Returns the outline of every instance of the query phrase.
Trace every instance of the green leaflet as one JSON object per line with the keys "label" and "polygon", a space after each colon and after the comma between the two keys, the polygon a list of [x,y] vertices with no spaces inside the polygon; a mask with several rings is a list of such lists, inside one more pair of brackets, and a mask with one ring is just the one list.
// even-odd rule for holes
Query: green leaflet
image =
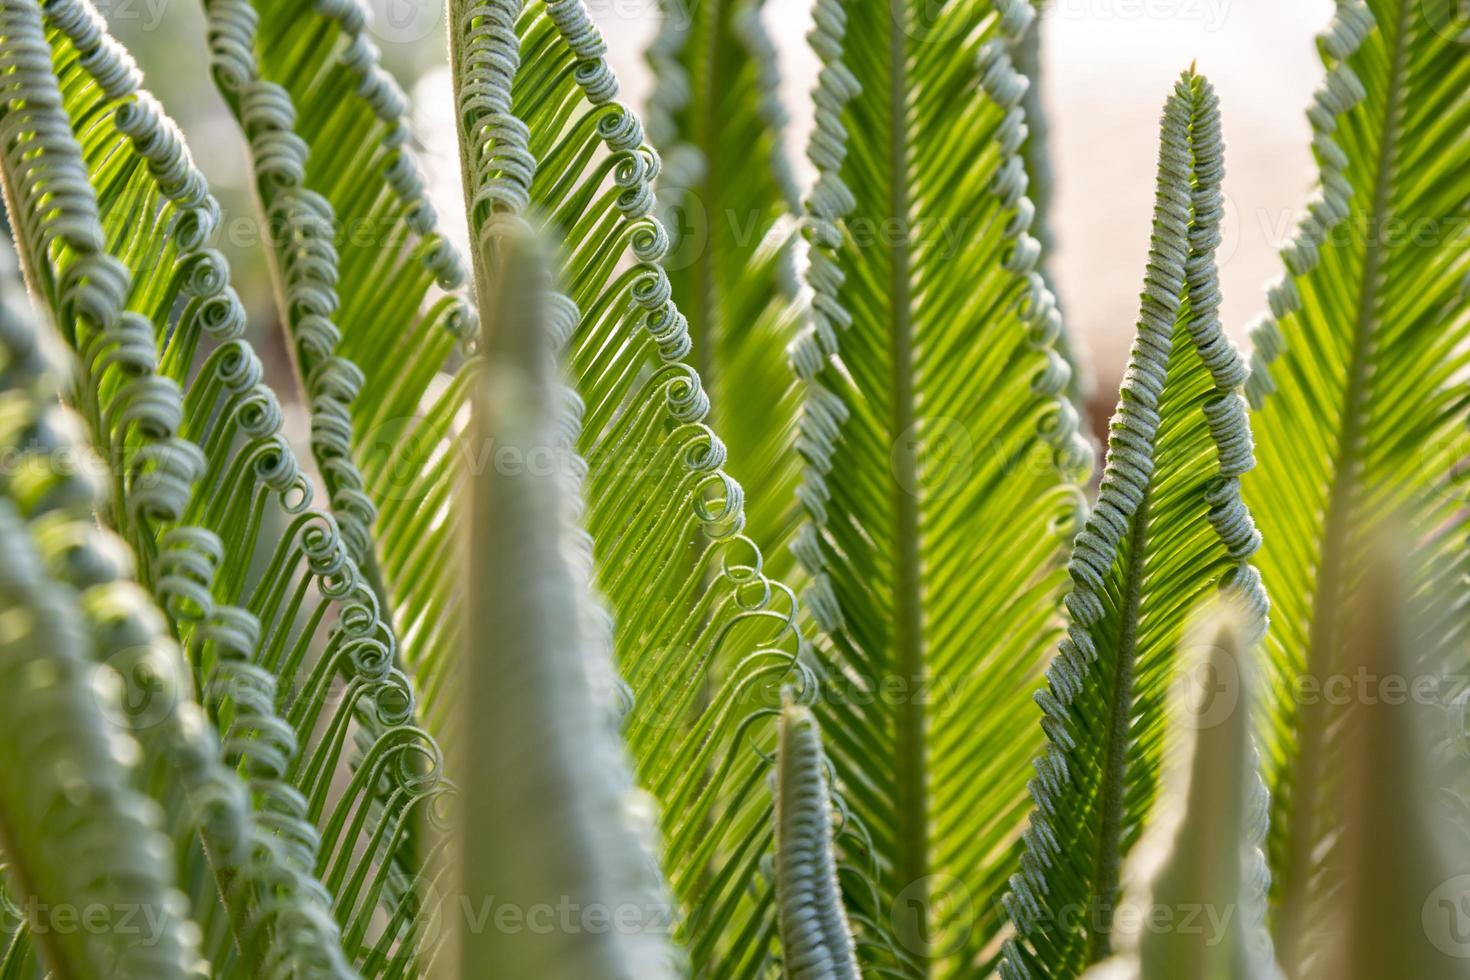
{"label": "green leaflet", "polygon": [[[30,0],[6,0],[7,109],[4,115],[6,194],[28,275],[81,362],[78,408],[117,479],[108,519],[138,554],[138,579],[156,598],[186,655],[206,715],[222,733],[222,761],[246,778],[257,820],[275,839],[304,913],[329,906],[351,965],[413,960],[417,911],[405,842],[414,814],[444,792],[434,741],[413,725],[414,699],[408,680],[392,668],[395,642],[333,519],[310,508],[310,488],[281,432],[281,410],[243,333],[243,314],[221,257],[205,245],[220,215],[173,125],[139,86],[137,72],[84,2],[49,2],[44,13]],[[224,970],[255,968],[231,962],[229,929],[206,930],[206,954]],[[303,927],[294,952],[310,961],[330,954],[334,944]],[[338,765],[351,752],[357,753],[355,772],[345,786],[333,785]],[[295,914],[273,889],[259,899],[277,915]]]}
{"label": "green leaflet", "polygon": [[1154,224],[1137,335],[1114,418],[1099,498],[1068,564],[1074,587],[1065,600],[1072,622],[1038,696],[1048,743],[1030,787],[1036,807],[1024,836],[1026,851],[1004,902],[1018,933],[1006,942],[1002,977],[1071,977],[1109,954],[1109,928],[1118,894],[1120,863],[1155,810],[1160,753],[1165,749],[1162,704],[1176,673],[1174,655],[1187,614],[1220,587],[1238,595],[1246,610],[1245,642],[1253,644],[1264,627],[1266,598],[1249,560],[1260,540],[1239,495],[1239,477],[1253,465],[1244,401],[1237,392],[1246,369],[1220,328],[1214,252],[1221,235],[1223,156],[1217,99],[1207,81],[1190,71],[1183,76],[1164,106]]}
{"label": "green leaflet", "polygon": [[1035,16],[1027,3],[853,4],[821,0],[811,41],[823,63],[815,92],[816,126],[807,152],[819,175],[806,206],[812,322],[792,349],[793,364],[806,389],[798,447],[807,465],[798,493],[808,517],[793,546],[811,582],[803,597],[824,635],[815,652],[823,683],[816,706],[844,795],[872,839],[846,838],[849,861],[876,864],[878,894],[848,889],[853,917],[882,923],[899,941],[892,951],[866,949],[873,967],[968,976],[983,959],[993,959],[1004,916],[996,900],[1013,865],[1026,811],[1026,760],[1042,747],[1029,702],[1049,643],[1056,639],[1064,551],[1084,509],[1079,482],[1089,455],[1065,392],[1070,369],[1053,347],[1061,319],[1040,274],[1021,149],[1028,131],[1020,101],[1027,85],[1012,67],[1009,50]]}
{"label": "green leaflet", "polygon": [[1267,980],[1278,977],[1265,920],[1269,881],[1263,850],[1269,804],[1252,738],[1255,696],[1253,653],[1242,634],[1251,629],[1248,615],[1224,605],[1201,617],[1190,630],[1178,655],[1180,676],[1170,707],[1169,735],[1158,812],[1126,863],[1123,906],[1131,913],[1115,943],[1119,954],[1087,971],[1085,980],[1190,977],[1199,980]]}
{"label": "green leaflet", "polygon": [[661,219],[670,232],[672,243],[661,263],[669,276],[674,304],[688,317],[692,361],[711,397],[709,423],[729,448],[728,472],[742,484],[760,490],[747,500],[747,533],[763,547],[769,576],[788,581],[793,568],[788,545],[800,515],[793,492],[800,475],[800,459],[793,450],[801,393],[787,367],[785,349],[796,334],[794,245],[798,190],[781,142],[786,119],[780,100],[775,51],[762,26],[760,0],[728,0],[691,4],[673,0],[663,7],[661,29],[647,55],[656,82],[648,108],[648,137],[662,157],[657,186]]}
{"label": "green leaflet", "polygon": [[[1243,484],[1264,536],[1259,567],[1274,604],[1266,645],[1268,700],[1262,742],[1273,807],[1270,845],[1278,952],[1287,974],[1297,974],[1319,869],[1337,864],[1335,822],[1325,796],[1336,777],[1331,731],[1336,710],[1316,693],[1342,675],[1349,603],[1357,575],[1372,565],[1366,549],[1384,518],[1401,521],[1433,575],[1451,583],[1463,582],[1462,488],[1457,475],[1463,456],[1466,395],[1463,375],[1470,339],[1470,256],[1462,233],[1470,214],[1463,185],[1470,168],[1470,73],[1464,8],[1448,0],[1345,0],[1319,42],[1327,76],[1309,112],[1322,189],[1283,255],[1286,273],[1269,293],[1270,313],[1256,331],[1250,394],[1261,466]],[[1464,615],[1448,607],[1436,616],[1445,634],[1464,637]]]}
{"label": "green leaflet", "polygon": [[822,751],[819,727],[809,708],[790,701],[782,709],[777,752],[776,787],[776,872],[784,975],[795,980],[856,980],[859,976],[852,935],[843,907],[833,843],[831,798],[827,780],[827,761]]}
{"label": "green leaflet", "polygon": [[[464,787],[460,842],[463,882],[456,890],[481,914],[495,913],[489,902],[524,911],[533,929],[462,928],[456,977],[576,977],[591,980],[673,980],[676,961],[667,933],[672,911],[650,849],[653,817],[636,788],[616,729],[617,713],[594,692],[593,679],[611,673],[611,648],[605,624],[588,609],[585,573],[579,574],[565,541],[581,510],[559,467],[528,466],[474,475],[465,565],[471,583],[465,682],[470,696],[461,702]],[[566,333],[551,325],[556,318],[575,320],[576,310],[554,293],[532,239],[511,233],[496,281],[496,307],[484,324],[486,369],[476,383],[474,431],[478,439],[513,448],[525,459],[567,459],[576,455],[561,418],[569,393],[551,384],[552,340]],[[535,928],[531,909],[563,907],[573,915],[546,932]]]}
{"label": "green leaflet", "polygon": [[[1048,260],[1056,248],[1050,220],[1053,207],[1054,178],[1050,162],[1048,118],[1041,98],[1043,17],[1037,17],[1017,42],[1015,53],[1016,70],[1028,80],[1022,103],[1029,135],[1020,147],[1028,179],[1027,193],[1037,210],[1032,232],[1042,248],[1038,269],[1049,289],[1056,293]],[[1079,427],[1085,434],[1089,429],[1086,407],[1094,392],[1095,378],[1086,341],[1063,327],[1055,339],[1055,348],[1072,369],[1067,390],[1079,414]]]}

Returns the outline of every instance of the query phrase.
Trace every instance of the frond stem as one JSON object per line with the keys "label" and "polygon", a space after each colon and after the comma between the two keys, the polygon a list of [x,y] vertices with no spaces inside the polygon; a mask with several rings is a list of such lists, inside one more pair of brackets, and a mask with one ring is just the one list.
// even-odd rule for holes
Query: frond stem
{"label": "frond stem", "polygon": [[[1144,550],[1152,494],[1150,489],[1138,506],[1128,540],[1128,571],[1121,609],[1117,666],[1112,686],[1107,753],[1099,784],[1099,822],[1094,869],[1094,901],[1111,904],[1117,893],[1121,874],[1123,820],[1125,805],[1127,760],[1130,737],[1137,642],[1137,625],[1142,596]],[[1097,962],[1111,955],[1111,915],[1089,914],[1088,962]]]}
{"label": "frond stem", "polygon": [[[894,610],[895,671],[910,693],[923,690],[925,667],[922,602],[918,485],[918,442],[915,421],[913,326],[910,307],[910,256],[906,234],[900,233],[891,251],[892,424],[894,479],[891,485],[896,548]],[[900,942],[916,954],[925,949],[929,836],[925,739],[926,722],[922,697],[903,697],[897,711],[895,748],[897,883],[913,897],[913,913],[897,923]],[[907,130],[905,124],[908,91],[905,23],[908,12],[904,0],[890,0],[889,77],[889,218],[907,230],[909,209]],[[917,956],[922,975],[928,975],[927,956]]]}

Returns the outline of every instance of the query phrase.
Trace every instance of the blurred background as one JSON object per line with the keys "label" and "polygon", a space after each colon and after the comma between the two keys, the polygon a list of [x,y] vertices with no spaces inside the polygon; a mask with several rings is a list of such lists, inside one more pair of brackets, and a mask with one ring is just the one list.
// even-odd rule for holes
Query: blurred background
{"label": "blurred background", "polygon": [[[1279,274],[1278,249],[1289,237],[1312,194],[1314,173],[1305,108],[1321,74],[1313,38],[1331,15],[1332,0],[1051,0],[1042,18],[1044,99],[1056,193],[1049,218],[1057,246],[1050,259],[1069,328],[1090,353],[1096,420],[1109,416],[1133,332],[1150,228],[1159,109],[1175,78],[1193,59],[1215,84],[1221,98],[1227,149],[1227,214],[1220,257],[1226,327],[1241,345],[1264,302],[1264,286]],[[99,5],[116,33],[135,53],[153,90],[184,129],[193,152],[226,211],[220,247],[228,252],[263,353],[283,358],[249,187],[248,162],[242,138],[208,79],[203,20],[199,0],[103,0]],[[464,229],[446,52],[443,0],[367,0],[384,61],[412,97],[420,154],[447,229],[463,241]],[[804,181],[812,173],[801,152],[812,120],[808,95],[817,66],[804,38],[810,23],[809,4],[783,0],[765,3],[767,25],[780,53],[790,125],[786,134],[791,157]],[[641,108],[651,85],[643,54],[658,25],[660,0],[587,0],[607,38],[626,101]],[[672,5],[713,0],[664,0]]]}

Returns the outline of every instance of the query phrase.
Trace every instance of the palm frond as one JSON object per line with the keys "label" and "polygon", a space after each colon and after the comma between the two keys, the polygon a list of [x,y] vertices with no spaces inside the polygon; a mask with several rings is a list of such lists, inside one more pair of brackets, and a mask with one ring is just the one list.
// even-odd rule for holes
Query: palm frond
{"label": "palm frond", "polygon": [[[469,698],[462,703],[464,792],[461,834],[464,884],[454,891],[478,903],[494,902],[524,911],[568,907],[576,918],[551,930],[464,929],[457,976],[582,977],[591,980],[655,980],[677,976],[666,929],[672,912],[648,844],[653,826],[647,803],[635,789],[616,727],[617,713],[595,693],[587,662],[600,658],[600,673],[611,671],[610,639],[590,611],[565,543],[581,508],[569,498],[561,467],[526,467],[475,476],[467,569],[472,584],[466,669]],[[554,293],[533,238],[503,235],[494,314],[487,311],[483,349],[487,367],[476,383],[475,428],[478,440],[516,449],[524,459],[565,458],[576,449],[563,441],[565,427],[557,417],[568,393],[551,384],[553,319],[568,308]]]}
{"label": "palm frond", "polygon": [[661,808],[665,868],[682,911],[678,935],[696,973],[736,978],[768,970],[776,940],[774,889],[766,867],[772,845],[771,798],[765,786],[780,686],[803,671],[796,657],[795,602],[790,590],[766,574],[760,549],[744,533],[744,491],[724,470],[727,448],[707,422],[711,402],[688,356],[693,342],[661,262],[670,239],[654,214],[659,158],[644,142],[641,121],[617,100],[617,82],[604,59],[605,45],[580,2],[452,4],[451,34],[470,225],[482,266],[495,247],[496,213],[534,209],[561,248],[564,292],[581,314],[565,346],[569,374],[584,408],[577,445],[588,461],[585,488],[598,587],[617,622],[614,641],[619,670],[636,697],[624,734],[640,782]]}
{"label": "palm frond", "polygon": [[760,20],[764,6],[759,0],[698,4],[664,3],[660,31],[647,55],[656,82],[648,106],[648,137],[662,159],[656,187],[662,221],[670,233],[670,247],[662,262],[670,281],[673,301],[688,319],[692,361],[711,397],[709,423],[729,447],[728,471],[737,481],[762,491],[747,501],[747,532],[766,553],[768,574],[786,581],[793,568],[787,545],[800,515],[793,492],[800,475],[800,460],[793,451],[801,393],[786,364],[785,349],[795,335],[798,317],[793,253],[799,192],[781,141],[787,118],[779,97],[775,50]]}
{"label": "palm frond", "polygon": [[1188,633],[1178,656],[1181,682],[1175,684],[1159,811],[1126,863],[1123,906],[1129,914],[1116,939],[1117,955],[1087,971],[1084,979],[1190,977],[1202,980],[1268,980],[1279,977],[1265,920],[1269,878],[1263,853],[1269,805],[1252,736],[1254,689],[1252,653],[1241,634],[1251,628],[1247,618],[1226,605],[1204,614]]}
{"label": "palm frond", "polygon": [[1025,2],[877,5],[821,0],[811,41],[823,64],[814,93],[817,124],[807,152],[819,175],[805,208],[813,320],[792,350],[793,365],[806,387],[799,443],[807,468],[798,492],[809,518],[794,545],[811,584],[803,595],[824,635],[816,652],[822,687],[816,706],[845,798],[873,839],[846,838],[849,863],[876,863],[878,895],[848,889],[854,916],[892,923],[899,947],[887,954],[874,950],[871,966],[968,975],[993,956],[1004,919],[998,904],[1026,815],[1025,761],[1042,747],[1029,702],[1049,646],[1058,636],[1063,554],[1084,510],[1079,483],[1089,456],[1065,393],[1070,370],[1053,347],[1061,319],[1039,272],[1021,148],[1028,132],[1020,102],[1026,87],[1008,53],[1035,15]]}
{"label": "palm frond", "polygon": [[[30,0],[7,0],[7,101],[4,167],[7,202],[30,280],[81,362],[78,408],[117,479],[108,519],[137,553],[139,582],[155,595],[189,661],[205,712],[223,734],[222,760],[247,778],[257,818],[298,873],[321,882],[341,931],[349,964],[413,958],[414,944],[402,941],[420,916],[411,886],[417,862],[406,844],[415,814],[445,791],[434,741],[414,725],[413,687],[393,666],[395,642],[332,517],[310,507],[311,488],[281,431],[282,409],[261,378],[261,362],[244,338],[244,315],[223,259],[206,245],[220,212],[173,125],[141,87],[138,73],[85,2],[48,3],[44,12]],[[337,764],[355,752],[356,768],[347,786],[335,785]],[[210,959],[225,955],[229,937],[221,935]]]}
{"label": "palm frond", "polygon": [[[1302,951],[1302,980],[1386,980],[1410,976],[1462,980],[1470,975],[1460,924],[1470,880],[1463,825],[1456,827],[1442,804],[1446,788],[1433,768],[1442,706],[1426,704],[1421,694],[1401,698],[1386,689],[1349,702],[1333,732],[1334,754],[1343,763],[1326,788],[1330,808],[1344,843],[1329,868],[1331,902],[1313,907],[1309,931],[1295,939]],[[1404,569],[1403,537],[1396,535],[1394,548],[1374,543],[1376,563],[1357,584],[1343,664],[1356,677],[1399,678],[1408,683],[1463,670],[1463,647],[1424,645],[1417,601],[1409,593]]]}
{"label": "palm frond", "polygon": [[[129,732],[139,746],[134,783],[158,806],[169,847],[177,857],[177,880],[194,884],[184,914],[204,930],[204,949],[230,948],[232,957],[216,955],[211,967],[217,976],[228,976],[243,963],[295,969],[309,966],[324,975],[348,976],[328,896],[315,879],[294,867],[274,833],[251,811],[248,786],[221,761],[217,732],[195,699],[190,670],[153,602],[133,581],[132,557],[124,543],[93,524],[93,507],[105,493],[103,462],[91,455],[81,422],[57,403],[64,358],[19,305],[0,307],[0,348],[4,355],[5,406],[0,434],[12,466],[0,481],[0,496],[26,524],[29,538],[20,551],[39,556],[62,605],[76,613],[87,631],[85,647],[99,674],[121,678],[122,695],[102,713],[117,733]],[[15,944],[7,961],[18,970],[24,944]],[[32,759],[29,764],[41,773],[47,768]],[[96,832],[112,833],[104,819]],[[24,724],[28,713],[19,711],[16,724]]]}
{"label": "palm frond", "polygon": [[1463,582],[1462,502],[1453,480],[1462,461],[1467,389],[1463,373],[1470,351],[1470,254],[1462,242],[1470,205],[1462,187],[1470,172],[1470,78],[1465,11],[1450,0],[1344,0],[1318,44],[1327,75],[1309,112],[1322,189],[1282,256],[1287,271],[1269,293],[1270,312],[1254,332],[1255,352],[1249,386],[1260,466],[1243,484],[1264,536],[1259,567],[1275,606],[1266,645],[1268,682],[1263,748],[1273,807],[1270,849],[1278,949],[1288,974],[1299,972],[1300,944],[1320,867],[1331,866],[1336,824],[1325,801],[1332,774],[1334,709],[1323,697],[1301,698],[1341,675],[1349,605],[1359,575],[1372,564],[1364,548],[1386,514],[1404,519],[1428,564]]}
{"label": "palm frond", "polygon": [[809,708],[792,701],[782,709],[777,752],[776,787],[776,873],[784,975],[795,980],[858,980],[859,974],[851,929],[845,915],[836,868],[826,758],[822,751],[819,727]]}
{"label": "palm frond", "polygon": [[440,232],[409,142],[406,95],[381,65],[359,0],[315,4],[244,0],[207,0],[213,77],[248,138],[258,196],[272,228],[273,269],[299,375],[312,409],[312,449],[352,557],[364,569],[404,644],[402,651],[423,692],[426,722],[435,732],[443,718],[432,710],[458,648],[459,618],[451,614],[453,584],[434,570],[453,549],[459,524],[443,517],[453,487],[454,453],[445,453],[446,405],[464,400],[460,387],[443,400],[427,394],[446,358],[464,356],[476,333],[476,314],[458,290],[466,278],[462,260]]}
{"label": "palm frond", "polygon": [[1037,807],[1024,837],[1026,852],[1004,903],[1020,934],[1007,942],[1002,977],[1071,976],[1108,955],[1121,862],[1154,812],[1165,737],[1162,706],[1176,672],[1175,655],[1186,616],[1199,601],[1219,588],[1237,594],[1247,611],[1246,642],[1253,643],[1264,626],[1266,599],[1250,560],[1260,540],[1239,495],[1239,477],[1252,466],[1251,439],[1239,387],[1247,371],[1218,323],[1219,292],[1214,255],[1221,234],[1223,157],[1218,102],[1211,86],[1191,70],[1183,76],[1164,106],[1153,230],[1138,330],[1114,419],[1098,500],[1068,564],[1074,587],[1065,600],[1072,621],[1038,698],[1048,741],[1030,788]]}
{"label": "palm frond", "polygon": [[[157,755],[143,752],[129,734],[130,711],[109,661],[108,639],[84,608],[106,602],[116,611],[139,611],[148,601],[112,580],[125,565],[126,547],[89,524],[93,499],[101,490],[77,423],[55,400],[61,373],[52,350],[12,298],[16,287],[5,269],[0,305],[0,445],[10,462],[0,483],[0,546],[7,557],[0,571],[0,599],[5,625],[0,631],[0,853],[6,879],[6,911],[19,913],[0,955],[0,975],[38,975],[43,968],[66,980],[115,977],[166,978],[196,975],[200,966],[200,931],[187,898],[175,888],[174,841],[167,835],[168,816],[140,787]],[[225,812],[230,798],[219,791],[215,844],[244,829]],[[243,803],[243,787],[220,780],[215,787],[235,792]],[[6,38],[15,37],[8,9],[0,26]],[[216,775],[208,757],[198,776]]]}

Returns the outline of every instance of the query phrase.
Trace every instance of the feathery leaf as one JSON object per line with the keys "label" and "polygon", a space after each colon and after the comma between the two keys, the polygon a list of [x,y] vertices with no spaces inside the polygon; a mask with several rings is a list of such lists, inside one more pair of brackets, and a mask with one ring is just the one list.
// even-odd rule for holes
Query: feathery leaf
{"label": "feathery leaf", "polygon": [[1019,934],[1007,942],[1002,977],[1071,976],[1108,955],[1122,860],[1154,812],[1164,740],[1163,699],[1176,671],[1175,654],[1186,617],[1202,598],[1221,588],[1236,594],[1247,612],[1244,641],[1253,644],[1264,627],[1266,600],[1250,560],[1260,541],[1239,495],[1239,478],[1253,463],[1244,402],[1237,390],[1246,370],[1218,323],[1219,292],[1214,258],[1222,209],[1223,152],[1217,99],[1208,81],[1190,71],[1183,75],[1164,106],[1153,231],[1138,329],[1111,432],[1099,498],[1068,564],[1074,587],[1065,600],[1072,621],[1038,697],[1048,742],[1030,785],[1036,808],[1024,837],[1026,852],[1004,902]]}
{"label": "feathery leaf", "polygon": [[[1250,395],[1261,466],[1243,482],[1264,538],[1259,567],[1275,608],[1266,642],[1268,695],[1262,746],[1273,806],[1270,846],[1278,953],[1289,976],[1301,972],[1301,944],[1319,875],[1342,840],[1326,798],[1333,763],[1332,708],[1323,697],[1301,698],[1341,675],[1355,581],[1372,563],[1367,544],[1386,515],[1400,517],[1436,575],[1461,582],[1465,573],[1460,491],[1454,482],[1462,459],[1467,390],[1463,372],[1470,354],[1470,254],[1463,242],[1470,202],[1462,187],[1470,172],[1470,73],[1464,8],[1450,0],[1343,0],[1318,45],[1327,74],[1309,112],[1322,189],[1282,256],[1287,272],[1268,294],[1270,312],[1255,330]],[[1443,630],[1463,637],[1467,624],[1461,613],[1443,618]]]}
{"label": "feathery leaf", "polygon": [[968,975],[983,957],[992,957],[1004,919],[997,904],[1026,814],[1025,760],[1041,748],[1028,700],[1057,629],[1063,552],[1084,511],[1079,482],[1090,456],[1065,393],[1070,369],[1053,347],[1061,319],[1039,273],[1021,148],[1028,132],[1020,102],[1027,83],[1012,67],[1009,50],[1035,16],[1025,2],[858,4],[819,0],[811,41],[823,64],[815,87],[816,124],[807,152],[818,173],[803,222],[810,249],[811,322],[792,348],[792,362],[806,389],[798,446],[807,466],[798,494],[808,515],[793,548],[810,581],[803,599],[824,635],[815,652],[823,686],[815,705],[845,798],[872,840],[844,834],[845,855],[854,866],[876,863],[877,895],[853,881],[847,896],[855,920],[877,922],[898,938],[890,953],[867,947],[872,966]]}

